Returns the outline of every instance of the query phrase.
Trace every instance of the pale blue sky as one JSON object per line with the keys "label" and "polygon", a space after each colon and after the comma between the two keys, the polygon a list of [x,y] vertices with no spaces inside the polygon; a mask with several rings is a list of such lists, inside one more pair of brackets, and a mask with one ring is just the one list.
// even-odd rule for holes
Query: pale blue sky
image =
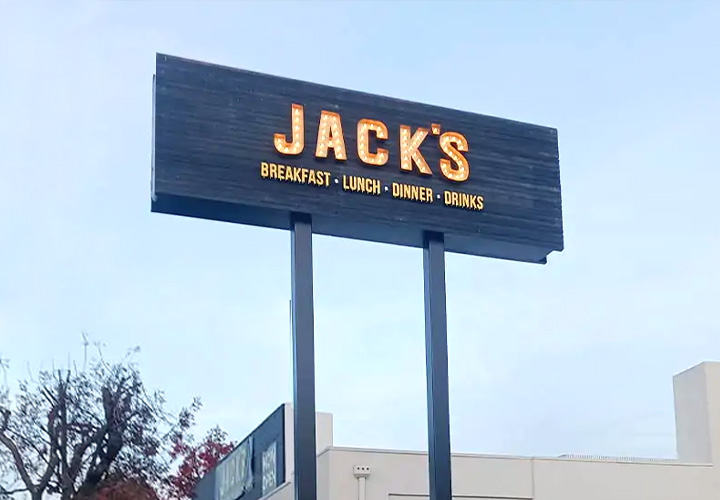
{"label": "pale blue sky", "polygon": [[[455,451],[553,455],[568,452],[671,457],[675,452],[671,375],[702,361],[720,359],[720,296],[718,191],[720,168],[720,2],[375,2],[165,2],[94,3],[9,1],[0,5],[0,356],[11,359],[10,379],[82,355],[82,331],[105,343],[108,356],[117,356],[134,344],[143,347],[139,360],[149,385],[164,389],[175,407],[199,394],[205,403],[200,426],[219,424],[239,439],[276,406],[292,397],[289,324],[289,233],[150,213],[151,85],[156,51],[285,76],[557,127],[559,131],[566,248],[542,266],[449,255],[447,269],[453,447]],[[337,445],[426,450],[424,347],[421,251],[317,236],[315,240],[317,408],[335,413]]]}

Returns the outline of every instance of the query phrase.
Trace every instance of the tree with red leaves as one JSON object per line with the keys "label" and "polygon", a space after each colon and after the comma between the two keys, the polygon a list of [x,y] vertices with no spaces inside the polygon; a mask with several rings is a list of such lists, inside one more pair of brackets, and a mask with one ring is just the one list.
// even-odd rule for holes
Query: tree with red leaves
{"label": "tree with red leaves", "polygon": [[137,365],[131,359],[133,351],[117,363],[108,363],[100,356],[81,369],[74,367],[61,371],[42,371],[29,381],[20,381],[18,391],[11,395],[9,390],[0,388],[0,498],[11,493],[26,492],[32,500],[44,500],[53,493],[60,500],[78,500],[93,499],[102,492],[101,500],[120,500],[122,491],[129,495],[128,500],[153,500],[152,495],[156,490],[164,499],[169,476],[175,461],[175,444],[185,441],[201,403],[196,398],[190,406],[175,413],[167,409],[163,392],[146,390]]}
{"label": "tree with red leaves", "polygon": [[170,455],[175,459],[181,459],[176,473],[169,476],[169,496],[174,499],[184,500],[193,498],[195,488],[199,480],[233,449],[235,444],[227,440],[227,434],[218,427],[213,427],[206,435],[201,443],[197,445],[180,439],[176,440]]}
{"label": "tree with red leaves", "polygon": [[160,500],[159,496],[153,487],[142,481],[135,479],[116,478],[108,480],[95,491],[85,496],[79,496],[74,500]]}
{"label": "tree with red leaves", "polygon": [[227,441],[227,434],[218,427],[210,429],[200,444],[194,444],[192,436],[188,434],[184,436],[177,435],[170,453],[172,460],[179,460],[176,473],[168,476],[165,486],[161,493],[144,481],[120,476],[116,477],[109,477],[97,490],[86,496],[78,496],[75,500],[166,500],[186,500],[194,498],[194,491],[198,481],[235,447],[234,443]]}

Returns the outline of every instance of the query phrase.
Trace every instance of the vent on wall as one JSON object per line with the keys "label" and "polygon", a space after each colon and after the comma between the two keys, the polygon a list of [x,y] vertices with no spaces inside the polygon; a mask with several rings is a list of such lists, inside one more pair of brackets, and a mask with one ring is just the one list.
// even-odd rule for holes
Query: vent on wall
{"label": "vent on wall", "polygon": [[661,458],[650,458],[628,457],[617,457],[597,455],[571,454],[563,454],[556,457],[558,458],[582,460],[595,461],[618,462],[664,463],[677,463],[677,459]]}

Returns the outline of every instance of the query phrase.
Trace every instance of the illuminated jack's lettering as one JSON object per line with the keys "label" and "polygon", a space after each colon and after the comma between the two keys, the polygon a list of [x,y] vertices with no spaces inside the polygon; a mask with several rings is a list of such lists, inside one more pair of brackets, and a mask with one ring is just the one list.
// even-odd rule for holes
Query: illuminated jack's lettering
{"label": "illuminated jack's lettering", "polygon": [[[433,176],[433,171],[420,150],[425,139],[432,134],[432,141],[438,140],[438,147],[446,157],[439,160],[439,171],[445,179],[455,182],[465,182],[470,176],[470,165],[465,153],[469,151],[469,143],[466,137],[458,132],[448,131],[441,134],[442,128],[439,123],[431,122],[429,128],[419,127],[413,133],[410,125],[399,125],[399,167],[402,171],[409,172],[415,171],[424,176]],[[388,163],[390,158],[389,150],[379,146],[371,147],[370,141],[373,135],[376,141],[387,141],[390,137],[388,128],[383,121],[365,118],[357,121],[356,137],[357,157],[365,165],[382,166]],[[340,113],[325,110],[321,110],[319,120],[315,153],[316,158],[327,158],[331,147],[336,160],[345,161],[348,157]],[[299,104],[292,104],[291,113],[292,140],[288,141],[285,134],[277,133],[273,135],[275,148],[281,155],[294,156],[300,155],[304,149],[305,116],[303,106]]]}
{"label": "illuminated jack's lettering", "polygon": [[332,147],[336,160],[346,160],[347,158],[340,115],[337,113],[323,110],[321,113],[315,157],[326,158],[328,155],[328,149]]}
{"label": "illuminated jack's lettering", "polygon": [[469,148],[467,139],[461,134],[456,132],[446,132],[441,135],[439,139],[439,147],[448,156],[457,167],[453,167],[451,161],[447,159],[440,159],[440,172],[448,179],[457,182],[461,182],[468,179],[470,171],[468,162],[461,152],[467,152]]}
{"label": "illuminated jack's lettering", "polygon": [[420,146],[430,131],[420,126],[411,137],[411,130],[409,126],[400,125],[400,151],[401,169],[407,171],[412,171],[412,166],[414,162],[417,166],[420,173],[426,175],[432,175],[432,171],[419,150]]}
{"label": "illuminated jack's lettering", "polygon": [[288,142],[285,134],[278,133],[274,134],[274,144],[277,151],[286,155],[297,155],[301,154],[304,148],[304,109],[302,105],[298,104],[292,104],[291,111],[292,141]]}
{"label": "illuminated jack's lettering", "polygon": [[369,119],[362,119],[358,121],[357,130],[357,144],[358,156],[364,163],[377,166],[381,166],[388,162],[389,156],[388,150],[383,148],[378,148],[376,153],[371,153],[369,149],[369,131],[375,132],[376,138],[380,140],[384,140],[388,138],[388,130],[386,126],[383,122]]}

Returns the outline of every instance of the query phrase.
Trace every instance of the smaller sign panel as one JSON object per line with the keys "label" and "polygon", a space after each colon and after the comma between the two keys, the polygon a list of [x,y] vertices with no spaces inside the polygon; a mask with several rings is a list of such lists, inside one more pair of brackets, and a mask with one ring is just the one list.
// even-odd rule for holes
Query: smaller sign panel
{"label": "smaller sign panel", "polygon": [[[311,214],[314,233],[420,247],[426,232],[444,233],[446,251],[532,262],[545,262],[547,254],[564,248],[557,131],[552,128],[198,62],[159,54],[154,84],[153,211],[289,230],[292,213]],[[438,84],[452,88],[452,82],[441,78]]]}
{"label": "smaller sign panel", "polygon": [[216,493],[215,498],[218,500],[236,500],[252,489],[254,481],[253,472],[253,437],[249,436],[241,445],[236,448],[217,466],[216,473]]}
{"label": "smaller sign panel", "polygon": [[284,404],[277,409],[210,471],[199,481],[195,491],[197,500],[256,500],[266,495],[285,482],[285,419]]}
{"label": "smaller sign panel", "polygon": [[277,442],[273,441],[262,453],[262,493],[264,497],[278,486],[277,462]]}

